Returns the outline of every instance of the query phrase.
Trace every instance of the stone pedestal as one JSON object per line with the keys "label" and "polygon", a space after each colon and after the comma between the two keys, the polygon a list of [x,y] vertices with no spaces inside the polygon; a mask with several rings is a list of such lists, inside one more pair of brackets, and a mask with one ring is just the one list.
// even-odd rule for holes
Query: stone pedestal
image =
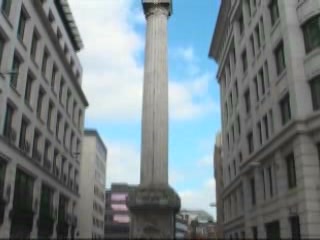
{"label": "stone pedestal", "polygon": [[144,187],[140,186],[130,193],[128,199],[128,203],[131,213],[130,238],[133,239],[139,238],[146,239],[173,239],[175,235],[175,216],[180,208],[180,198],[170,186],[148,186]]}

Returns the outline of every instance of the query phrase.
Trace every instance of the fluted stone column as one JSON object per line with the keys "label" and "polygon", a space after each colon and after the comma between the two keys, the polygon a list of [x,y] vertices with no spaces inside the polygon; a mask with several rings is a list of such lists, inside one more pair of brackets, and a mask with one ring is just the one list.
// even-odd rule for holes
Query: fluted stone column
{"label": "fluted stone column", "polygon": [[130,238],[145,238],[149,239],[158,238],[163,239],[174,238],[175,228],[175,214],[180,210],[180,199],[173,189],[168,184],[168,82],[167,39],[167,23],[168,19],[171,14],[172,4],[171,0],[142,0],[143,7],[147,22],[146,36],[145,57],[143,100],[142,131],[141,164],[141,169],[140,184],[134,191],[129,194],[128,205],[130,209],[131,215]]}

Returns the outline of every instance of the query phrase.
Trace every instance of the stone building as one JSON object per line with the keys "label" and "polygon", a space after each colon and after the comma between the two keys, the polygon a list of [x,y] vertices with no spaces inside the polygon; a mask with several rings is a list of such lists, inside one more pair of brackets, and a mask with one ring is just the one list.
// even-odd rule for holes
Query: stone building
{"label": "stone building", "polygon": [[214,150],[214,175],[216,183],[216,210],[217,222],[215,227],[216,231],[216,234],[218,238],[223,238],[223,202],[221,198],[222,194],[223,184],[223,171],[222,144],[222,140],[221,133],[218,133],[216,137],[215,145]]}
{"label": "stone building", "polygon": [[99,238],[103,239],[104,237],[105,200],[106,166],[107,150],[97,131],[86,129],[84,132],[81,165],[80,193],[81,197],[79,204],[79,210],[82,217],[79,219],[80,237],[83,238],[91,238],[95,239]]}
{"label": "stone building", "polygon": [[223,159],[222,164],[223,186],[220,198],[223,202],[223,225],[224,237],[231,238],[307,238],[320,238],[320,232],[320,185],[320,168],[319,164],[320,134],[320,1],[316,0],[235,0],[221,1],[220,10],[210,49],[209,55],[219,64],[217,76],[220,86],[222,113],[222,147]]}
{"label": "stone building", "polygon": [[0,238],[73,237],[78,236],[79,229],[77,224],[78,214],[80,158],[84,113],[88,103],[81,88],[81,80],[82,70],[77,53],[83,46],[68,4],[65,0],[52,1],[8,0],[0,0],[0,156]]}

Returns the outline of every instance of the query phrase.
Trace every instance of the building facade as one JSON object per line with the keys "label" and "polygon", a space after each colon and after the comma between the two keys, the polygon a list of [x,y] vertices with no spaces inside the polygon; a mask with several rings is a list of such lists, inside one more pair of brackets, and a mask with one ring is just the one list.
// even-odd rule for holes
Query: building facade
{"label": "building facade", "polygon": [[221,133],[217,133],[214,149],[214,175],[216,183],[216,201],[215,199],[216,207],[216,212],[217,222],[215,227],[215,231],[218,238],[223,238],[223,202],[221,198],[222,194],[223,184],[223,171],[222,144],[222,140]]}
{"label": "building facade", "polygon": [[82,140],[84,111],[88,104],[81,88],[81,81],[82,69],[76,53],[82,48],[82,43],[67,2],[60,0],[56,1],[0,0],[0,156],[0,238],[73,237],[78,236],[78,225],[79,177],[80,167],[79,154]]}
{"label": "building facade", "polygon": [[189,227],[188,222],[188,218],[184,216],[181,214],[177,214],[175,220],[175,238],[178,239],[185,239],[187,238],[189,233],[188,232]]}
{"label": "building facade", "polygon": [[320,238],[320,194],[319,190],[320,168],[319,164],[320,134],[320,1],[316,0],[234,0],[221,2],[220,10],[209,54],[219,65],[217,77],[220,85],[222,118],[222,145],[223,159],[222,163],[223,187],[219,197],[223,202],[223,229],[225,238]]}
{"label": "building facade", "polygon": [[84,132],[81,166],[80,179],[80,193],[81,197],[79,205],[79,209],[82,217],[79,221],[80,231],[80,238],[91,238],[95,239],[104,238],[104,229],[105,207],[105,191],[106,171],[107,149],[97,131],[86,129]]}
{"label": "building facade", "polygon": [[111,189],[106,191],[105,202],[105,239],[128,239],[129,237],[130,215],[127,204],[127,199],[129,192],[133,190],[136,186],[120,183],[111,184]]}

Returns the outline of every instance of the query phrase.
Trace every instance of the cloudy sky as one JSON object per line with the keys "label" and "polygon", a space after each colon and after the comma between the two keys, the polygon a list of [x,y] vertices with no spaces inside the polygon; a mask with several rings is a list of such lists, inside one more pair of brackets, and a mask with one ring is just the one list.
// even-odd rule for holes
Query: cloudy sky
{"label": "cloudy sky", "polygon": [[[86,128],[97,128],[107,146],[109,151],[107,162],[107,175],[106,180],[107,186],[115,182],[139,183],[142,97],[145,32],[145,20],[142,10],[140,0],[69,0],[75,19],[84,42],[85,47],[79,54],[84,69],[83,82],[83,89],[89,101],[90,105],[86,112]],[[169,31],[169,99],[170,117],[169,148],[169,176],[170,184],[179,192],[183,207],[195,209],[204,209],[213,215],[214,209],[210,208],[209,204],[215,201],[215,182],[213,176],[213,148],[215,136],[220,126],[219,94],[216,79],[216,64],[208,58],[208,53],[211,39],[217,16],[220,1],[212,0],[175,0],[173,4],[173,15],[170,19],[168,27]]]}

